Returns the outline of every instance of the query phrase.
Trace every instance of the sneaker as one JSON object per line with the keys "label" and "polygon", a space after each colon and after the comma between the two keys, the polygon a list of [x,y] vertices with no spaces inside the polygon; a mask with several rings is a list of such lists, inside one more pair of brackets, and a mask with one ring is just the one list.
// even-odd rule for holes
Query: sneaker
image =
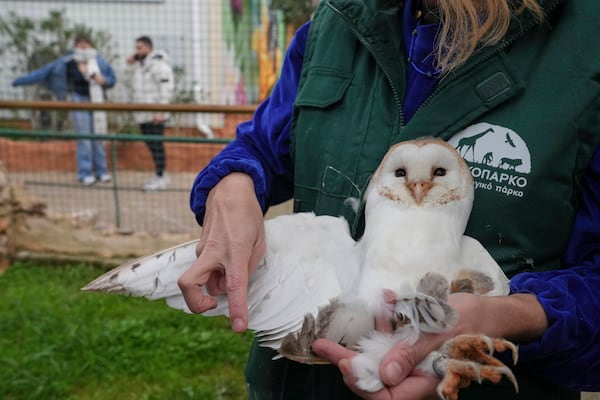
{"label": "sneaker", "polygon": [[81,183],[85,186],[90,186],[94,184],[96,182],[96,178],[94,176],[88,175],[81,179],[80,178]]}
{"label": "sneaker", "polygon": [[156,176],[151,179],[144,184],[143,186],[143,190],[148,191],[150,191],[163,190],[167,188],[170,182],[170,181],[167,175],[162,175],[164,176]]}
{"label": "sneaker", "polygon": [[100,175],[99,178],[98,178],[100,182],[105,183],[111,182],[112,178],[110,174],[107,173]]}

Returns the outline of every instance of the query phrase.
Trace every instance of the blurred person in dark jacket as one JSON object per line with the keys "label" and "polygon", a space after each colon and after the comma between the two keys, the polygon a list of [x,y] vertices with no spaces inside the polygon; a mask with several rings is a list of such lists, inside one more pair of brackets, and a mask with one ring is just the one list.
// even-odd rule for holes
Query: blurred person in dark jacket
{"label": "blurred person in dark jacket", "polygon": [[[172,99],[175,87],[173,70],[166,52],[153,49],[153,42],[147,35],[136,38],[135,45],[135,54],[129,57],[127,61],[131,68],[133,89],[133,101],[140,103],[147,103],[168,104]],[[155,168],[155,176],[143,184],[143,189],[149,191],[162,190],[167,188],[169,184],[169,179],[165,171],[166,165],[166,155],[163,141],[147,141],[146,143],[151,153]],[[134,117],[144,135],[164,136],[165,124],[169,117],[169,113],[163,112],[135,112]]]}

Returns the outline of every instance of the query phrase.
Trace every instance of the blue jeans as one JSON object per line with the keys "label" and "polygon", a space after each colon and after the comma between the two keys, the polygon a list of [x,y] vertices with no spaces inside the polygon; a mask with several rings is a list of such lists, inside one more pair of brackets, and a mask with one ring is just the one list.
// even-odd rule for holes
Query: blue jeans
{"label": "blue jeans", "polygon": [[[100,176],[108,173],[107,166],[105,145],[104,141],[85,139],[77,140],[76,158],[77,162],[77,171],[78,179],[81,180],[87,176]],[[74,128],[77,133],[88,134],[94,133],[92,112],[86,111],[71,111],[71,117]],[[72,100],[75,102],[89,102],[90,98],[76,93],[72,93]]]}

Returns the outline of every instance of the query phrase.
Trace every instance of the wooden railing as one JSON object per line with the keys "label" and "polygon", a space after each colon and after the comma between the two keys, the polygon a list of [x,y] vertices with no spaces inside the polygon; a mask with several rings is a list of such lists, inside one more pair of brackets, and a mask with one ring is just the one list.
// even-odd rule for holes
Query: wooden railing
{"label": "wooden railing", "polygon": [[252,114],[255,110],[257,105],[218,105],[182,103],[172,104],[154,104],[132,103],[115,103],[111,102],[97,103],[86,102],[82,103],[66,101],[14,101],[0,100],[0,109],[24,109],[47,110],[93,110],[116,111],[145,111],[184,112],[215,113]]}

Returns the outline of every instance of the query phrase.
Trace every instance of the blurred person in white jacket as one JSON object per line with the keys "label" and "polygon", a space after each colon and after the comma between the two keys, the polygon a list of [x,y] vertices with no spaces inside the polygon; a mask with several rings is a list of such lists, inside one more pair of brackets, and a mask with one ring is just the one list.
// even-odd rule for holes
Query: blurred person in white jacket
{"label": "blurred person in white jacket", "polygon": [[[140,36],[135,41],[135,54],[127,58],[127,62],[132,69],[133,101],[140,103],[150,103],[167,104],[171,102],[175,90],[174,74],[167,54],[163,51],[153,49],[153,41],[147,36]],[[143,184],[143,190],[151,191],[166,189],[169,184],[169,179],[166,173],[166,155],[163,141],[147,141],[146,143],[151,153],[155,167],[155,176]],[[134,118],[144,135],[153,135],[164,136],[165,124],[169,117],[169,113],[161,112],[134,112]]]}

